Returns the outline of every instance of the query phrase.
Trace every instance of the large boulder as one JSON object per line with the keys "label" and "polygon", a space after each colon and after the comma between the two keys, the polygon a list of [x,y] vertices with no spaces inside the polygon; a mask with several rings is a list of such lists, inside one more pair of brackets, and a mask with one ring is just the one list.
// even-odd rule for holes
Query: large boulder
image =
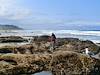
{"label": "large boulder", "polygon": [[99,65],[100,61],[99,59],[92,58],[86,55],[74,52],[68,51],[57,51],[56,53],[55,51],[53,55],[54,59],[52,61],[51,65],[52,71],[54,75],[87,75],[91,74],[89,75],[93,74],[96,75],[94,74],[100,73],[100,63]]}
{"label": "large boulder", "polygon": [[44,67],[48,64],[49,64],[51,57],[51,55],[45,54],[37,54],[31,55],[17,54],[3,54],[5,55],[0,55],[0,75],[15,75],[19,74],[17,75],[22,74],[34,73],[39,72],[47,68]]}
{"label": "large boulder", "polygon": [[83,75],[94,73],[92,74],[100,73],[100,60],[92,58],[83,54],[78,53],[69,51],[57,51],[51,54],[32,54],[28,55],[24,54],[8,54],[0,55],[0,74],[5,75],[10,75],[23,74],[34,73],[42,71],[50,71],[54,74],[52,75],[60,75],[65,73],[65,75],[70,74],[70,75],[73,74],[85,74]]}

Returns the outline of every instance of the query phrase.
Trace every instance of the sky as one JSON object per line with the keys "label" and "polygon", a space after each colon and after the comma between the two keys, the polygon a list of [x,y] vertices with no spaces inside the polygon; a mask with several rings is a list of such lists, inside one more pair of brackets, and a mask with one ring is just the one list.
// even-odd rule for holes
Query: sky
{"label": "sky", "polygon": [[100,27],[100,0],[0,0],[0,24],[10,24],[18,26],[25,29],[88,29],[99,29]]}

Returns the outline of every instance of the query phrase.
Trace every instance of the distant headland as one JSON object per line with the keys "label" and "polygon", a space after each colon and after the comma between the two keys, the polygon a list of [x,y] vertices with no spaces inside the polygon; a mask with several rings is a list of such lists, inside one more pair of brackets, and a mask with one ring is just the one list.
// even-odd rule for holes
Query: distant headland
{"label": "distant headland", "polygon": [[14,25],[1,25],[0,23],[0,30],[21,30],[23,29],[19,27]]}

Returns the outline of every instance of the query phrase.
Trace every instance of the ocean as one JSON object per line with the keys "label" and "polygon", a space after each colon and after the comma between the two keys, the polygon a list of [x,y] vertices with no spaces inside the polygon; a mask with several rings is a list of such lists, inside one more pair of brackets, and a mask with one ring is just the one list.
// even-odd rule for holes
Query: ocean
{"label": "ocean", "polygon": [[29,37],[34,36],[47,35],[51,35],[51,33],[55,33],[56,36],[62,38],[66,37],[71,38],[79,38],[81,40],[90,40],[94,42],[95,43],[100,43],[100,31],[87,31],[73,30],[0,30],[0,35],[1,33],[0,37],[3,36],[16,36]]}

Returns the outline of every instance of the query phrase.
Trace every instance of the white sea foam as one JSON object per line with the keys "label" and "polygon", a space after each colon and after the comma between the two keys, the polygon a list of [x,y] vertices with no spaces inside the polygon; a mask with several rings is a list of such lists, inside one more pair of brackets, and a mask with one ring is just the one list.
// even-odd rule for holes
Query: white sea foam
{"label": "white sea foam", "polygon": [[6,31],[2,30],[1,32],[0,30],[1,35],[0,36],[25,36],[23,37],[27,36],[31,36],[42,35],[51,35],[51,33],[55,33],[57,37],[73,37],[87,40],[91,40],[95,42],[100,42],[100,31],[86,31],[72,30],[11,30],[7,31],[6,29]]}

